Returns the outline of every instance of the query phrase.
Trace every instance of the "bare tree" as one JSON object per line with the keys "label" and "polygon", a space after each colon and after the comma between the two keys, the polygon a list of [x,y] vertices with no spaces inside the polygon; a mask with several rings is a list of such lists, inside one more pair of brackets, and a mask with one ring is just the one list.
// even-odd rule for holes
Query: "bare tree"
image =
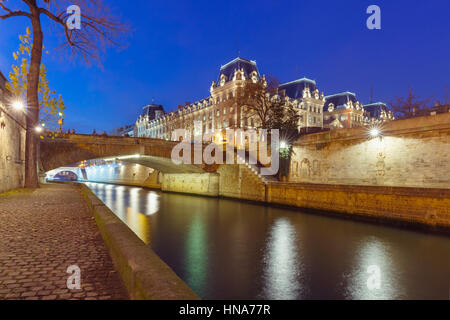
{"label": "bare tree", "polygon": [[30,65],[27,76],[28,81],[27,96],[27,123],[25,157],[26,166],[25,171],[25,188],[35,188],[39,186],[37,171],[37,139],[33,130],[38,123],[39,117],[38,89],[39,79],[39,72],[41,63],[44,37],[41,21],[41,16],[45,16],[55,22],[64,36],[61,46],[69,47],[74,54],[79,52],[85,61],[99,58],[99,51],[109,45],[117,45],[119,37],[128,30],[119,20],[112,15],[110,10],[107,6],[103,5],[101,0],[80,0],[76,2],[80,9],[81,23],[81,29],[70,28],[67,22],[72,16],[73,12],[68,12],[67,8],[73,4],[68,1],[44,0],[18,0],[14,2],[24,4],[26,9],[14,9],[9,0],[0,0],[0,19],[4,20],[14,17],[24,17],[30,20],[32,28],[33,44],[30,61]]}
{"label": "bare tree", "polygon": [[403,118],[414,116],[418,111],[429,107],[428,105],[432,98],[428,98],[423,100],[419,100],[417,96],[413,92],[410,86],[407,98],[399,97],[395,97],[394,101],[389,102],[390,106],[391,105],[395,115],[398,117]]}
{"label": "bare tree", "polygon": [[243,120],[248,123],[250,118],[256,121],[255,127],[267,129],[296,130],[299,118],[298,112],[292,105],[287,103],[285,95],[278,90],[279,84],[277,78],[269,77],[267,83],[263,77],[259,82],[254,83],[248,82],[238,90],[236,96],[237,104],[243,108],[242,115]]}

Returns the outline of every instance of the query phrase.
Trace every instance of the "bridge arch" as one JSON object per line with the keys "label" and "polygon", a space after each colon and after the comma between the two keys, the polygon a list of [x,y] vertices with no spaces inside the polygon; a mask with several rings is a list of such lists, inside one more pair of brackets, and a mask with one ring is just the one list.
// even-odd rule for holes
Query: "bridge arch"
{"label": "bridge arch", "polygon": [[57,176],[62,174],[63,173],[71,172],[75,177],[76,175],[77,180],[81,177],[83,177],[80,174],[80,169],[77,167],[60,167],[46,172],[46,177],[44,178],[51,180],[57,178]]}
{"label": "bridge arch", "polygon": [[40,169],[45,172],[84,160],[101,159],[109,159],[138,164],[149,167],[164,173],[191,173],[214,172],[218,166],[202,164],[174,164],[171,159],[171,154],[173,147],[179,143],[160,139],[106,136],[74,134],[63,134],[58,137],[53,139],[47,138],[40,141]]}

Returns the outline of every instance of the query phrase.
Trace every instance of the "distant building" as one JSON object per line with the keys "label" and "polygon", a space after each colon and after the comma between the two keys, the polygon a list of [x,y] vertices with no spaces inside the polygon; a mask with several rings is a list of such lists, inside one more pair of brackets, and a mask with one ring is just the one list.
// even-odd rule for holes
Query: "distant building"
{"label": "distant building", "polygon": [[[172,139],[172,131],[180,128],[188,130],[192,136],[199,136],[207,134],[221,138],[226,129],[240,129],[245,130],[259,127],[259,121],[257,117],[249,118],[244,115],[247,107],[237,105],[235,97],[238,89],[248,83],[260,83],[267,85],[265,76],[260,74],[256,62],[238,57],[220,67],[217,81],[212,81],[209,96],[196,102],[180,106],[174,111],[166,113],[161,105],[150,104],[144,107],[142,113],[137,120],[135,131],[137,136],[141,136],[165,139]],[[297,108],[299,114],[298,131],[303,132],[310,132],[319,131],[325,128],[335,129],[352,127],[370,124],[373,119],[370,112],[366,113],[363,106],[356,98],[354,93],[346,92],[325,97],[319,90],[315,81],[307,78],[303,78],[281,84],[278,88],[278,93],[286,98],[286,102]],[[393,116],[388,113],[387,119],[392,120]]]}
{"label": "distant building", "polygon": [[[145,106],[143,112],[137,120],[136,125],[137,136],[144,136],[157,138],[170,139],[173,130],[179,128],[187,129],[194,136],[205,134],[223,134],[226,129],[231,128],[235,129],[239,128],[244,130],[259,127],[259,119],[255,117],[244,117],[245,106],[238,106],[235,101],[237,89],[247,82],[266,84],[265,76],[260,74],[255,61],[239,57],[220,67],[217,82],[213,81],[210,87],[210,96],[193,103],[178,107],[176,111],[165,113],[161,105],[153,105]],[[292,104],[298,109],[300,114],[299,127],[323,127],[323,115],[322,108],[325,100],[323,93],[319,93],[315,81],[304,78],[279,85],[279,92],[285,95],[287,102]],[[193,122],[197,122],[196,127]]]}
{"label": "distant building", "polygon": [[383,122],[390,121],[395,119],[394,116],[393,112],[387,107],[387,105],[381,102],[376,102],[378,103],[373,103],[364,105],[364,108],[369,122],[372,123],[378,123]]}
{"label": "distant building", "polygon": [[325,100],[323,93],[320,94],[315,81],[305,78],[300,79],[285,83],[279,86],[279,90],[282,90],[288,98],[288,102],[294,104],[298,109],[300,116],[298,126],[299,130],[312,128],[323,128],[323,107]]}
{"label": "distant building", "polygon": [[357,99],[355,94],[351,92],[344,92],[325,97],[324,113],[324,121],[325,127],[332,129],[346,128],[350,128],[364,125],[364,109],[362,104]]}
{"label": "distant building", "polygon": [[135,124],[131,124],[129,125],[128,125],[112,130],[111,135],[116,136],[134,136]]}
{"label": "distant building", "polygon": [[161,118],[165,113],[164,109],[162,105],[152,104],[144,106],[141,114],[137,120],[135,126],[135,130],[136,136],[140,137],[144,136],[145,137],[155,137],[159,135],[156,131],[160,128],[153,127],[149,125],[153,120],[157,120]]}
{"label": "distant building", "polygon": [[364,105],[358,101],[355,93],[347,92],[326,96],[326,101],[324,107],[324,126],[331,129],[350,128],[388,121],[394,120],[394,115],[385,104],[381,102]]}

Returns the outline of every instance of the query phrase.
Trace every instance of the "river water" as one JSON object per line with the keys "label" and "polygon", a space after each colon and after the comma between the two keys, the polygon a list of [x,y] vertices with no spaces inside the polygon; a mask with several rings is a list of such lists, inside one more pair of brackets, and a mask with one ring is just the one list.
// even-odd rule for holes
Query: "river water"
{"label": "river water", "polygon": [[343,219],[327,216],[303,213],[300,209],[285,209],[238,201],[167,193],[140,188],[97,183],[86,183],[97,196],[148,245],[203,299],[450,299],[450,237]]}

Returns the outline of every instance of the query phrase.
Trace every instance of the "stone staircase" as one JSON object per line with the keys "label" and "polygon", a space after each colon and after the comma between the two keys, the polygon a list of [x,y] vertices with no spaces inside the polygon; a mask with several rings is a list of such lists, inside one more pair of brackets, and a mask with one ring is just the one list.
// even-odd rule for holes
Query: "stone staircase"
{"label": "stone staircase", "polygon": [[276,173],[271,175],[262,175],[260,171],[264,168],[269,169],[261,164],[253,157],[248,153],[250,152],[245,151],[244,153],[244,157],[243,157],[237,152],[235,152],[238,163],[239,164],[245,165],[255,176],[259,178],[259,180],[265,184],[269,183],[270,182],[279,181]]}

